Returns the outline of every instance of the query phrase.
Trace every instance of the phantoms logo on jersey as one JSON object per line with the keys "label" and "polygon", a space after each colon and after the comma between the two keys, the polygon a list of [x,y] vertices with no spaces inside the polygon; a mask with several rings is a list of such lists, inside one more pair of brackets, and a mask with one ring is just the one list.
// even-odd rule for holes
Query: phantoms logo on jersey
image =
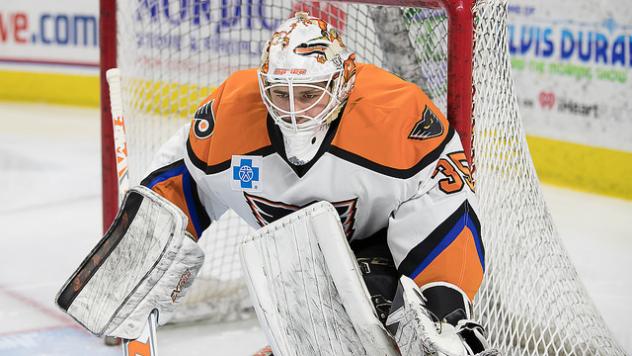
{"label": "phantoms logo on jersey", "polygon": [[261,170],[262,156],[240,156],[236,155],[232,157],[231,165],[232,169],[231,189],[236,190],[254,192],[260,192],[262,188],[261,176],[262,178]]}
{"label": "phantoms logo on jersey", "polygon": [[[260,226],[264,226],[315,202],[300,206],[272,201],[246,193],[243,193],[252,211]],[[339,214],[343,228],[348,239],[353,236],[357,203],[357,198],[338,202],[331,202]]]}
{"label": "phantoms logo on jersey", "polygon": [[427,105],[424,109],[421,120],[416,123],[408,137],[408,138],[413,139],[421,140],[428,139],[439,136],[443,134],[444,128],[440,121],[435,114]]}
{"label": "phantoms logo on jersey", "polygon": [[212,135],[214,128],[214,115],[212,105],[213,107],[214,100],[212,100],[199,108],[196,112],[194,116],[194,132],[197,138],[202,139],[208,138]]}

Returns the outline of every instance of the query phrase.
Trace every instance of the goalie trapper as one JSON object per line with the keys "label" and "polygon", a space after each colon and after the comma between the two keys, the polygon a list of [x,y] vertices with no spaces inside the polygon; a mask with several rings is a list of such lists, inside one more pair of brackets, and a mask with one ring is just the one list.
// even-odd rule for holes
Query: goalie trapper
{"label": "goalie trapper", "polygon": [[424,355],[439,356],[490,356],[499,355],[498,350],[492,349],[487,341],[487,336],[483,326],[469,318],[469,302],[465,303],[466,308],[451,309],[452,313],[443,313],[439,310],[440,317],[427,308],[429,299],[409,277],[401,276],[390,314],[387,320],[387,328],[396,341],[402,356]]}

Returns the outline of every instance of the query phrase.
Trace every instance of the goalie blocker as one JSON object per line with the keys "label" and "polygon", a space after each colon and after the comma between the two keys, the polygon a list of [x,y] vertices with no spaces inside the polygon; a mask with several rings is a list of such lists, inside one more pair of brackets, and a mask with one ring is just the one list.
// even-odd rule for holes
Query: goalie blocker
{"label": "goalie blocker", "polygon": [[64,285],[56,297],[57,305],[96,336],[109,335],[133,340],[140,336],[150,313],[157,310],[160,324],[167,322],[178,303],[191,285],[204,260],[203,252],[186,231],[187,217],[175,206],[145,187],[135,187],[128,192],[118,215],[108,231]]}

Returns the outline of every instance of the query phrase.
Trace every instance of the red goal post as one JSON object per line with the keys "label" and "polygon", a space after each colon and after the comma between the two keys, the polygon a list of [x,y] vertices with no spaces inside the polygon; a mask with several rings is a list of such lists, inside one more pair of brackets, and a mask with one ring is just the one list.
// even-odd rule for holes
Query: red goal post
{"label": "red goal post", "polygon": [[116,27],[117,23],[116,18],[116,0],[100,0],[99,34],[100,52],[100,87],[101,129],[102,195],[102,208],[103,232],[105,233],[113,221],[118,210],[118,181],[111,109],[110,104],[110,97],[106,73],[108,69],[117,67],[117,40]]}

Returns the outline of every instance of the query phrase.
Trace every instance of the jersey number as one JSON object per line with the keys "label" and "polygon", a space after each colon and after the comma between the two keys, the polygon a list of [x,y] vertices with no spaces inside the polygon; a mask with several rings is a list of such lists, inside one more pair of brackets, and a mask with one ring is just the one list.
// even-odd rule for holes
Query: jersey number
{"label": "jersey number", "polygon": [[461,191],[464,185],[466,183],[470,190],[474,192],[474,184],[466,157],[463,151],[449,153],[448,156],[449,160],[444,158],[440,159],[432,175],[432,179],[439,173],[446,177],[438,181],[440,190],[447,194],[451,194]]}

